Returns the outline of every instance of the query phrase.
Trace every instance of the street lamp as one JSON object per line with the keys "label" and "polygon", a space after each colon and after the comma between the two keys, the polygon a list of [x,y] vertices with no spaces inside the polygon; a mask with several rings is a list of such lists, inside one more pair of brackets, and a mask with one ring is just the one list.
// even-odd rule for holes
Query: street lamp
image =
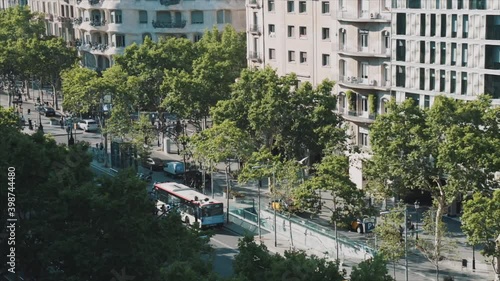
{"label": "street lamp", "polygon": [[419,215],[418,210],[420,206],[420,202],[418,201],[419,200],[415,201],[414,205],[416,212],[416,223],[415,227],[416,237],[417,242],[418,240],[418,227]]}

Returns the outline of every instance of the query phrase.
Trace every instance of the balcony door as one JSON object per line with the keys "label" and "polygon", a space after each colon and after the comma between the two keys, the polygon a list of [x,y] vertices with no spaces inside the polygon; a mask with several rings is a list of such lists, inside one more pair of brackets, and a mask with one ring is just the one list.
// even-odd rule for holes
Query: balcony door
{"label": "balcony door", "polygon": [[361,83],[364,84],[368,84],[368,63],[366,62],[361,62],[360,65],[360,73]]}

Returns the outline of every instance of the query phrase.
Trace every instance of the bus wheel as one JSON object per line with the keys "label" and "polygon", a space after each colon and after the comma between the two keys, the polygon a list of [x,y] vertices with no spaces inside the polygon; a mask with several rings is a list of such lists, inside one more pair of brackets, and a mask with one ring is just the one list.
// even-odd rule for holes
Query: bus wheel
{"label": "bus wheel", "polygon": [[184,218],[184,222],[189,225],[190,223],[190,221],[188,217],[187,216]]}

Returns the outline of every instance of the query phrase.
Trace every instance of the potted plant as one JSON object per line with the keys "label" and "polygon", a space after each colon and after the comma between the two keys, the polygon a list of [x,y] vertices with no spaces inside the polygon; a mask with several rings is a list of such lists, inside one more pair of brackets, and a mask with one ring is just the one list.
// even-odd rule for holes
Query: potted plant
{"label": "potted plant", "polygon": [[348,106],[349,111],[351,111],[355,110],[355,105],[354,94],[351,90],[347,90],[349,91],[346,91],[346,95]]}
{"label": "potted plant", "polygon": [[369,113],[370,117],[375,116],[377,112],[377,96],[374,94],[369,94],[368,99],[368,105]]}

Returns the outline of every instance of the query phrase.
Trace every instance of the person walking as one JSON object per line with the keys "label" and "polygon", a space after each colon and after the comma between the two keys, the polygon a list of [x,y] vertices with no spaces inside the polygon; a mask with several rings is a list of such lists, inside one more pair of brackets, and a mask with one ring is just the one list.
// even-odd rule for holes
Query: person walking
{"label": "person walking", "polygon": [[27,112],[28,110],[28,115],[30,115],[31,109],[29,107],[28,109]]}
{"label": "person walking", "polygon": [[61,117],[59,122],[60,124],[61,129],[64,129],[64,122],[63,117]]}

